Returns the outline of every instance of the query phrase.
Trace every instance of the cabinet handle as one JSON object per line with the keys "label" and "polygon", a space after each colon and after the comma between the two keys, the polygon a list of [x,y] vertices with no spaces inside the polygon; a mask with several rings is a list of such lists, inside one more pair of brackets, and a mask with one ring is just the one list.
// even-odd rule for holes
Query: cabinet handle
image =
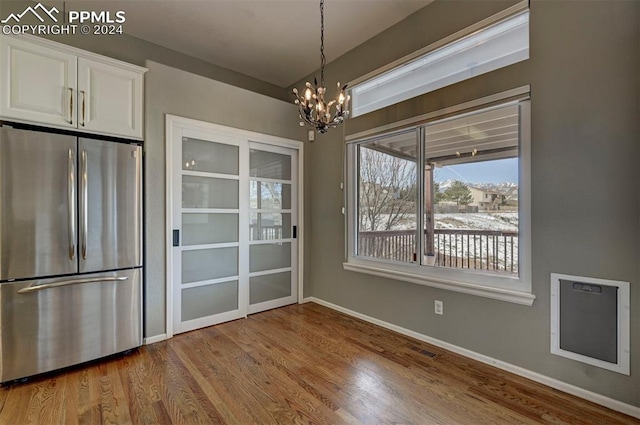
{"label": "cabinet handle", "polygon": [[69,104],[70,106],[69,113],[69,123],[72,124],[73,124],[73,88],[69,87],[71,88],[68,88],[69,92],[69,96],[70,100]]}
{"label": "cabinet handle", "polygon": [[86,111],[85,104],[86,94],[84,90],[80,91],[80,92],[82,95],[82,121],[80,125],[84,127],[85,125],[85,109]]}

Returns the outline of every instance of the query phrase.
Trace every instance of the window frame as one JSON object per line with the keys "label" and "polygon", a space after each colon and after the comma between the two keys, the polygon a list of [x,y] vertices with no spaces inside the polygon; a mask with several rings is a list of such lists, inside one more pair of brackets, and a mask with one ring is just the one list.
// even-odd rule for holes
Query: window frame
{"label": "window frame", "polygon": [[[418,120],[411,125],[400,126],[390,129],[386,126],[368,132],[370,136],[361,136],[355,135],[348,138],[345,145],[346,207],[345,222],[346,236],[346,253],[343,265],[344,270],[357,272],[475,295],[531,306],[535,298],[532,293],[531,270],[531,171],[531,112],[530,97],[527,91],[526,95],[504,99],[502,102],[486,102],[482,99],[432,113],[426,119]],[[422,245],[423,220],[419,217],[424,210],[423,202],[424,156],[422,150],[423,127],[431,123],[509,104],[517,104],[519,108],[519,198],[519,273],[519,277],[470,270],[422,265],[419,256],[417,262],[407,263],[357,255],[358,225],[359,145],[393,134],[415,130],[417,134],[418,202],[416,239],[417,243],[417,251],[421,253]],[[475,105],[470,108],[464,106]]]}
{"label": "window frame", "polygon": [[[365,115],[398,103],[398,101],[392,102],[384,106],[379,106],[364,112],[358,112],[355,108],[356,102],[355,97],[358,94],[353,91],[361,87],[371,84],[372,80],[382,77],[391,72],[417,61],[451,45],[469,38],[480,32],[503,22],[521,15],[527,15],[527,25],[529,28],[530,22],[530,15],[529,0],[523,0],[518,3],[510,7],[458,31],[446,37],[357,78],[348,83],[349,89],[348,91],[352,99],[349,108],[351,119]],[[489,71],[484,71],[474,76],[481,75],[488,72],[492,72],[503,67],[513,65],[512,64],[500,66]],[[469,77],[440,87],[441,88],[464,81],[473,77]],[[423,95],[438,89],[434,89],[423,92],[415,96]],[[527,53],[527,60],[530,56],[530,45]],[[412,96],[400,101],[412,99]],[[522,59],[513,63],[517,63],[526,59]]]}

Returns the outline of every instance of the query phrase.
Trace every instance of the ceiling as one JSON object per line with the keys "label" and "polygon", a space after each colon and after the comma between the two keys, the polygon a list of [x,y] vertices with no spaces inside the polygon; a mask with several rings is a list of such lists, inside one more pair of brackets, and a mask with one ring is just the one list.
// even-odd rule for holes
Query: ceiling
{"label": "ceiling", "polygon": [[[126,33],[145,40],[282,87],[287,87],[320,68],[320,17],[319,0],[109,0],[65,1],[66,10],[125,11],[126,21],[123,28]],[[325,54],[328,63],[393,25],[428,4],[433,0],[325,0]]]}
{"label": "ceiling", "polygon": [[[519,137],[519,105],[510,105],[497,107],[429,124],[424,126],[425,156],[427,163],[438,166],[442,166],[514,157],[518,155]],[[410,131],[393,134],[376,139],[363,145],[367,148],[379,151],[385,154],[414,161],[417,154],[416,129]]]}

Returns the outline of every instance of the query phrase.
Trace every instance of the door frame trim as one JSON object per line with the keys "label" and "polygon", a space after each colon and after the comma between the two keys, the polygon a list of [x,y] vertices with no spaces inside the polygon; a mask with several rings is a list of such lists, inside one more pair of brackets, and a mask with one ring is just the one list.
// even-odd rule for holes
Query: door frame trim
{"label": "door frame trim", "polygon": [[173,292],[172,279],[173,275],[172,258],[172,213],[173,191],[172,187],[173,161],[172,142],[176,129],[190,129],[198,131],[209,131],[226,134],[230,136],[245,139],[249,142],[254,142],[298,150],[297,198],[298,232],[297,236],[298,272],[298,303],[303,303],[304,249],[304,156],[304,145],[302,141],[275,136],[202,121],[169,114],[165,114],[165,193],[166,197],[165,206],[165,285],[166,305],[165,316],[166,338],[170,338],[174,336],[173,321]]}

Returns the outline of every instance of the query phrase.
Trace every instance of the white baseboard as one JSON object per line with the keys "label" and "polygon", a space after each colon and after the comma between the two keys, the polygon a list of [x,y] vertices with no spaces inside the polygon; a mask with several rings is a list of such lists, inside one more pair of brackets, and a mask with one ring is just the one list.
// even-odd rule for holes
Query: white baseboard
{"label": "white baseboard", "polygon": [[164,334],[157,335],[150,337],[144,338],[144,345],[148,345],[163,341],[167,339],[167,335],[166,333]]}
{"label": "white baseboard", "polygon": [[636,418],[640,418],[640,407],[634,406],[587,390],[529,370],[440,340],[428,336],[357,312],[314,297],[305,297],[302,303],[313,302],[382,327],[450,351],[455,353],[532,380],[550,387],[581,398]]}

